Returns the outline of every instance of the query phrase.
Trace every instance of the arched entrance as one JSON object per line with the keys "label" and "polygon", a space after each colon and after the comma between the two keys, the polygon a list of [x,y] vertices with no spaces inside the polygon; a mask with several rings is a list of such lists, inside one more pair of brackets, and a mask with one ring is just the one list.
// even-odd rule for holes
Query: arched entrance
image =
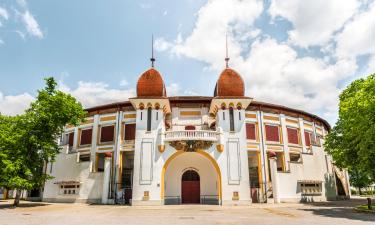
{"label": "arched entrance", "polygon": [[200,202],[200,177],[198,173],[196,171],[192,170],[188,170],[183,173],[181,180],[181,195],[182,199],[181,199],[183,204],[195,204],[195,203],[199,204]]}
{"label": "arched entrance", "polygon": [[163,167],[161,175],[161,199],[163,199],[165,204],[182,204],[182,177],[185,172],[189,170],[193,170],[197,172],[199,176],[200,188],[200,196],[201,204],[221,204],[221,174],[220,169],[215,159],[208,153],[198,149],[196,152],[190,152],[178,151],[171,155],[166,161]]}

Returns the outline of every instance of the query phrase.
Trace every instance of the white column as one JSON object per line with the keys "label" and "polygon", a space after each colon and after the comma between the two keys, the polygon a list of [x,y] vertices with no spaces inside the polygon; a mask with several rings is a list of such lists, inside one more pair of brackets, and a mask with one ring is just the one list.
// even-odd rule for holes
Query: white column
{"label": "white column", "polygon": [[[78,139],[79,131],[78,127],[75,127],[74,130],[73,146],[73,150],[77,151],[79,143],[78,144]],[[69,137],[68,138],[69,140]]]}
{"label": "white column", "polygon": [[289,154],[288,139],[286,123],[285,115],[284,114],[280,114],[281,129],[282,131],[283,139],[284,157],[284,163],[286,171],[290,171],[290,158]]}
{"label": "white column", "polygon": [[97,143],[98,137],[97,137],[99,132],[98,131],[99,119],[100,119],[98,114],[96,115],[94,115],[94,119],[92,131],[92,139],[90,153],[90,172],[96,172],[93,170],[95,170],[94,166],[96,163],[96,155]]}
{"label": "white column", "polygon": [[102,204],[108,204],[109,187],[110,177],[111,163],[111,159],[110,155],[106,155],[105,157],[104,168],[103,185],[102,200]]}
{"label": "white column", "polygon": [[275,203],[280,203],[279,193],[278,186],[278,181],[277,166],[276,157],[272,157],[271,159],[270,157],[270,166],[271,174],[272,184],[273,198]]}
{"label": "white column", "polygon": [[301,136],[301,141],[303,148],[302,152],[304,153],[308,152],[307,151],[305,140],[304,127],[304,125],[303,118],[299,118],[299,125]]}

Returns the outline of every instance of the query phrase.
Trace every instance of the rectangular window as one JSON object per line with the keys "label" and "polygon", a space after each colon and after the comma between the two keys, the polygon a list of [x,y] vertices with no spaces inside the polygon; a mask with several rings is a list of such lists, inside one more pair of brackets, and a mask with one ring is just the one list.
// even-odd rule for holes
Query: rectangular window
{"label": "rectangular window", "polygon": [[287,128],[288,142],[291,144],[299,144],[298,129],[296,128],[288,128],[290,127]]}
{"label": "rectangular window", "polygon": [[67,134],[68,144],[69,147],[73,147],[74,141],[74,132],[70,132],[72,133]]}
{"label": "rectangular window", "polygon": [[81,130],[81,134],[80,145],[90,145],[92,140],[92,128],[87,129]]}
{"label": "rectangular window", "polygon": [[288,154],[290,155],[290,162],[293,163],[301,163],[302,161],[301,154],[297,153],[292,153]]}
{"label": "rectangular window", "polygon": [[96,169],[96,172],[102,172],[104,171],[104,167],[105,155],[104,153],[97,153]]}
{"label": "rectangular window", "polygon": [[89,153],[87,154],[80,154],[79,159],[80,162],[85,162],[90,161],[90,154]]}
{"label": "rectangular window", "polygon": [[152,119],[152,110],[150,106],[147,111],[147,131],[151,131]]}
{"label": "rectangular window", "polygon": [[265,125],[266,137],[266,141],[280,142],[279,130],[279,126],[277,125]]}
{"label": "rectangular window", "polygon": [[251,123],[247,123],[246,126],[246,135],[247,139],[254,140],[256,140],[256,129],[255,124]]}
{"label": "rectangular window", "polygon": [[135,134],[136,128],[136,124],[125,124],[124,129],[125,129],[124,140],[135,140]]}
{"label": "rectangular window", "polygon": [[305,143],[307,147],[310,147],[311,146],[312,134],[311,132],[306,131],[304,132],[305,136]]}
{"label": "rectangular window", "polygon": [[230,131],[234,131],[234,112],[233,108],[230,108],[229,111],[230,128]]}
{"label": "rectangular window", "polygon": [[114,140],[114,125],[109,125],[111,126],[103,126],[101,127],[100,136],[100,143],[107,142],[113,142]]}

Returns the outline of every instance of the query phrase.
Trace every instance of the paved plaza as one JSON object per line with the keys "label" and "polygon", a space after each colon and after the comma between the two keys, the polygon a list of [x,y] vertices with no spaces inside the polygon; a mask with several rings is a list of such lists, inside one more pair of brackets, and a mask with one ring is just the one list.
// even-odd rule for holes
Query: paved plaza
{"label": "paved plaza", "polygon": [[295,224],[313,225],[324,224],[334,225],[375,224],[375,214],[357,213],[353,211],[352,207],[356,205],[365,203],[365,199],[353,199],[349,201],[340,201],[319,203],[301,204],[254,204],[251,206],[223,206],[191,205],[140,207],[101,205],[75,204],[47,203],[42,203],[22,202],[21,207],[15,209],[10,207],[10,201],[0,201],[0,225],[7,225],[78,225],[91,224],[89,225],[136,224],[144,225],[151,224],[155,225],[170,224],[186,224],[190,225],[199,224],[206,225],[215,224],[219,225],[244,224],[274,225]]}

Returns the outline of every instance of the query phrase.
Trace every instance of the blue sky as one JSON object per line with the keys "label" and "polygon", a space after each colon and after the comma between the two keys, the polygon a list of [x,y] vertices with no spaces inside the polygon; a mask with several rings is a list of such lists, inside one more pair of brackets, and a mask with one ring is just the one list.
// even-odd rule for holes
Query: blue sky
{"label": "blue sky", "polygon": [[217,78],[224,67],[225,47],[225,35],[227,32],[230,57],[230,66],[239,72],[246,82],[247,94],[255,99],[298,108],[317,114],[334,123],[337,117],[338,94],[351,80],[373,73],[375,68],[375,30],[375,2],[368,0],[329,1],[317,0],[273,0],[269,1],[253,0],[243,1],[229,0],[204,1],[200,0],[162,1],[86,0],[74,1],[0,0],[0,7],[0,112],[12,115],[22,112],[34,98],[37,89],[43,87],[43,77],[56,76],[61,89],[72,94],[87,107],[100,104],[124,100],[135,94],[135,85],[140,74],[150,67],[151,35],[155,37],[156,68],[161,72],[166,83],[168,95],[212,95]]}

